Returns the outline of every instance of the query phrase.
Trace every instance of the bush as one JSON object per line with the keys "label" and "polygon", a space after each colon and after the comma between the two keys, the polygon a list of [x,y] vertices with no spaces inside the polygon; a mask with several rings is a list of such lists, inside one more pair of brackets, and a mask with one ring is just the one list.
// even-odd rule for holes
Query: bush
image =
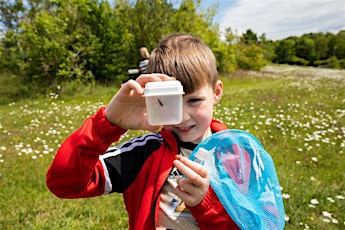
{"label": "bush", "polygon": [[309,62],[310,61],[308,61],[303,58],[298,57],[294,56],[292,59],[291,63],[287,63],[290,64],[303,66],[307,66]]}
{"label": "bush", "polygon": [[246,45],[242,43],[238,43],[236,47],[236,58],[237,64],[240,69],[249,70],[260,70],[264,65],[265,67],[264,53],[263,49],[260,46],[252,44],[250,45]]}
{"label": "bush", "polygon": [[212,50],[215,55],[217,62],[217,67],[219,72],[224,73],[229,73],[233,72],[236,68],[237,64],[233,46],[232,45],[228,45],[220,42],[217,48],[213,48]]}
{"label": "bush", "polygon": [[340,69],[341,67],[340,61],[336,58],[338,57],[333,56],[327,59],[327,61],[328,67],[331,68]]}
{"label": "bush", "polygon": [[340,59],[342,60],[339,60],[340,65],[342,69],[345,69],[345,59]]}

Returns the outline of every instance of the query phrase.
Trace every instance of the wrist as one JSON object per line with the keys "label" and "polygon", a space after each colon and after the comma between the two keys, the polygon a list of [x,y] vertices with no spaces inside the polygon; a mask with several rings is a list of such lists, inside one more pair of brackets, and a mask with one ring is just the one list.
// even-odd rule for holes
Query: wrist
{"label": "wrist", "polygon": [[107,119],[105,111],[107,107],[103,107],[98,110],[98,111],[94,116],[93,121],[94,119],[94,124],[96,131],[96,132],[101,138],[101,139],[106,141],[107,142],[111,143],[117,140],[120,135],[124,134],[127,130],[113,124]]}

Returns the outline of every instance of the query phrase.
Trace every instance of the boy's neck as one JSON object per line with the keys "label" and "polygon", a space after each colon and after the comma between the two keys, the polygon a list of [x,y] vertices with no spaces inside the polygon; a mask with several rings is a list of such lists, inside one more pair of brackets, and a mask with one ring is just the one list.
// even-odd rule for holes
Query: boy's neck
{"label": "boy's neck", "polygon": [[186,149],[193,150],[194,150],[197,145],[197,144],[190,142],[183,142],[179,140],[179,146]]}

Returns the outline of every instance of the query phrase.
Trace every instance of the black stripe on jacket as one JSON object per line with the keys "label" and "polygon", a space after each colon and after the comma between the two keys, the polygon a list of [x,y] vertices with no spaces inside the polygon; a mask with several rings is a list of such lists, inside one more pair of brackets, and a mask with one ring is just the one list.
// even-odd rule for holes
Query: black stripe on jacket
{"label": "black stripe on jacket", "polygon": [[112,147],[107,150],[105,154],[101,156],[109,176],[112,185],[111,192],[118,192],[122,193],[129,187],[136,178],[139,172],[146,161],[151,154],[160,147],[163,140],[162,136],[158,133],[148,133],[148,134],[135,138],[123,143],[116,147]]}

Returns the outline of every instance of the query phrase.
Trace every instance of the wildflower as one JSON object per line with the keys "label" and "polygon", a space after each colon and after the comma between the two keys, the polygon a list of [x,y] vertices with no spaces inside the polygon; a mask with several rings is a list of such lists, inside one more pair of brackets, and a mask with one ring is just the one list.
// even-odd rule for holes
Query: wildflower
{"label": "wildflower", "polygon": [[337,219],[333,218],[332,219],[332,223],[336,224],[340,223],[339,222]]}
{"label": "wildflower", "polygon": [[328,198],[326,199],[332,203],[336,202],[335,201],[333,198],[329,197],[326,197]]}
{"label": "wildflower", "polygon": [[320,202],[316,199],[312,199],[311,201],[310,199],[310,203],[314,205],[320,204],[318,203]]}
{"label": "wildflower", "polygon": [[283,193],[282,196],[284,199],[289,199],[290,198],[290,194]]}
{"label": "wildflower", "polygon": [[325,217],[330,218],[332,218],[332,214],[326,211],[322,211],[322,215]]}
{"label": "wildflower", "polygon": [[318,162],[318,158],[316,157],[312,157],[311,160],[315,162]]}

